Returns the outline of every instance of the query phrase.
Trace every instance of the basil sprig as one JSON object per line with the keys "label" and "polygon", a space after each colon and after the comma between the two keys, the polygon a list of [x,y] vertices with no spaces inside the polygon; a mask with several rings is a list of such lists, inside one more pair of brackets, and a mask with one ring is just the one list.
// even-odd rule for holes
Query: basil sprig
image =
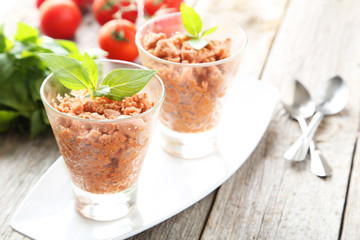
{"label": "basil sprig", "polygon": [[217,25],[209,29],[202,31],[202,21],[200,17],[193,8],[183,3],[182,2],[180,9],[182,21],[184,26],[186,30],[190,35],[186,35],[191,39],[188,42],[194,49],[199,50],[208,45],[209,41],[205,39],[201,38],[212,33],[217,29]]}
{"label": "basil sprig", "polygon": [[145,86],[157,72],[157,70],[131,69],[116,69],[107,74],[100,87],[97,81],[99,80],[97,64],[93,60],[86,52],[82,63],[72,58],[50,53],[43,53],[39,55],[42,60],[53,73],[55,76],[66,88],[74,90],[87,89],[90,91],[92,98],[104,96],[113,100],[120,100],[126,97],[131,97],[145,87]]}

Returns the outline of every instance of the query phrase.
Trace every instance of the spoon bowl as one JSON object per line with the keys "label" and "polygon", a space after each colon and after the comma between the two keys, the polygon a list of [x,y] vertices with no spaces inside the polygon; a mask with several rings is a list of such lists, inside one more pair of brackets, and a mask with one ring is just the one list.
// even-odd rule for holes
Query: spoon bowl
{"label": "spoon bowl", "polygon": [[332,115],[337,113],[341,111],[345,106],[348,100],[349,96],[349,90],[342,78],[338,76],[335,76],[327,81],[321,89],[323,89],[318,96],[317,112],[314,116],[307,129],[303,133],[292,145],[289,150],[285,152],[285,158],[288,159],[300,161],[305,159],[311,141],[321,121],[325,115]]}
{"label": "spoon bowl", "polygon": [[315,102],[312,100],[310,95],[306,88],[297,80],[288,80],[284,85],[281,90],[281,101],[284,107],[289,114],[294,118],[301,117],[306,119],[310,117],[314,114],[316,107]]}
{"label": "spoon bowl", "polygon": [[345,83],[339,76],[336,76],[325,82],[323,88],[322,86],[322,91],[318,92],[317,97],[318,100],[317,111],[321,112],[325,115],[331,115],[336,114],[342,110],[348,102],[349,94],[349,90]]}

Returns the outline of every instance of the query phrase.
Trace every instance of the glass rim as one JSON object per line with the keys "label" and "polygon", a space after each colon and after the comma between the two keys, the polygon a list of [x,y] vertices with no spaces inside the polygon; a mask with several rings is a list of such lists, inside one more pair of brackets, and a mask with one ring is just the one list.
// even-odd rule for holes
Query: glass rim
{"label": "glass rim", "polygon": [[[160,77],[156,74],[153,78],[155,77],[162,89],[162,94],[160,99],[153,107],[146,111],[142,113],[133,116],[125,115],[123,116],[127,116],[125,118],[115,119],[104,119],[106,120],[90,119],[80,118],[76,116],[72,116],[63,112],[61,112],[56,109],[45,99],[44,92],[45,84],[55,75],[52,73],[45,78],[40,88],[40,94],[42,102],[46,104],[51,110],[63,116],[71,118],[75,120],[87,122],[106,123],[110,123],[128,121],[133,119],[140,118],[149,114],[154,111],[160,107],[165,98],[165,87],[163,82]],[[138,64],[130,62],[120,60],[108,59],[98,59],[94,62],[99,62],[118,63],[126,65],[135,66],[142,69],[146,69],[147,70],[148,68]]]}
{"label": "glass rim", "polygon": [[[142,44],[140,44],[140,32],[147,26],[155,22],[156,21],[165,19],[174,16],[182,15],[179,11],[174,13],[170,13],[160,16],[154,18],[149,20],[139,27],[139,28],[136,33],[135,38],[135,42],[137,46],[139,49],[150,57],[161,63],[179,66],[196,67],[207,67],[221,64],[227,62],[231,60],[242,53],[243,53],[247,45],[248,41],[247,35],[241,27],[237,25],[232,23],[227,23],[240,30],[240,34],[243,36],[244,42],[241,48],[234,53],[229,56],[229,57],[216,61],[204,63],[182,63],[174,62],[162,59],[153,55],[143,48]],[[216,15],[208,13],[203,13],[205,14],[212,15],[217,17]]]}

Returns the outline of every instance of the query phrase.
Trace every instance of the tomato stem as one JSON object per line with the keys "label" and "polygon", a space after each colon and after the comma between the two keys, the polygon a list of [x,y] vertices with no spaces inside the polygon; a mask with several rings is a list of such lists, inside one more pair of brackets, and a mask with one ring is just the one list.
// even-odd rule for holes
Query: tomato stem
{"label": "tomato stem", "polygon": [[117,4],[116,1],[112,0],[106,0],[106,3],[102,6],[101,7],[99,10],[102,11],[100,10],[105,11],[110,11],[113,7],[114,6]]}
{"label": "tomato stem", "polygon": [[111,33],[111,37],[115,40],[121,42],[119,41],[124,41],[128,43],[130,43],[130,40],[125,37],[124,32],[122,29],[116,30],[115,28]]}

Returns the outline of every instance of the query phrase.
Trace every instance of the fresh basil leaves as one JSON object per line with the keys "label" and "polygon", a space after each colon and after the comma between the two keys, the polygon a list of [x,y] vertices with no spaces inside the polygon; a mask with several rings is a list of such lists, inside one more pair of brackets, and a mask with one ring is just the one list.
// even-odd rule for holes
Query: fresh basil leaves
{"label": "fresh basil leaves", "polygon": [[120,100],[126,97],[132,96],[141,90],[150,80],[156,74],[157,70],[133,69],[116,69],[107,74],[102,83],[102,87],[98,87],[98,69],[96,63],[86,52],[82,63],[81,63],[74,59],[69,57],[57,55],[52,53],[43,53],[38,55],[57,78],[65,87],[73,90],[88,89],[93,98],[98,97],[105,96],[113,100]]}
{"label": "fresh basil leaves", "polygon": [[205,39],[201,38],[212,33],[217,29],[217,26],[213,27],[202,32],[202,21],[200,17],[193,8],[183,3],[182,3],[180,8],[181,16],[184,27],[186,30],[190,35],[186,35],[190,38],[189,43],[194,49],[199,50],[208,45],[209,41]]}
{"label": "fresh basil leaves", "polygon": [[44,36],[39,36],[39,31],[36,29],[23,23],[19,22],[16,33],[12,36],[6,36],[4,32],[4,27],[0,25],[0,128],[0,133],[14,130],[22,132],[26,132],[30,130],[30,136],[33,138],[50,127],[41,100],[39,90],[43,81],[50,72],[39,58],[38,53],[55,53],[73,57],[80,61],[83,61],[83,54],[80,53],[75,43],[67,40],[57,40]]}

